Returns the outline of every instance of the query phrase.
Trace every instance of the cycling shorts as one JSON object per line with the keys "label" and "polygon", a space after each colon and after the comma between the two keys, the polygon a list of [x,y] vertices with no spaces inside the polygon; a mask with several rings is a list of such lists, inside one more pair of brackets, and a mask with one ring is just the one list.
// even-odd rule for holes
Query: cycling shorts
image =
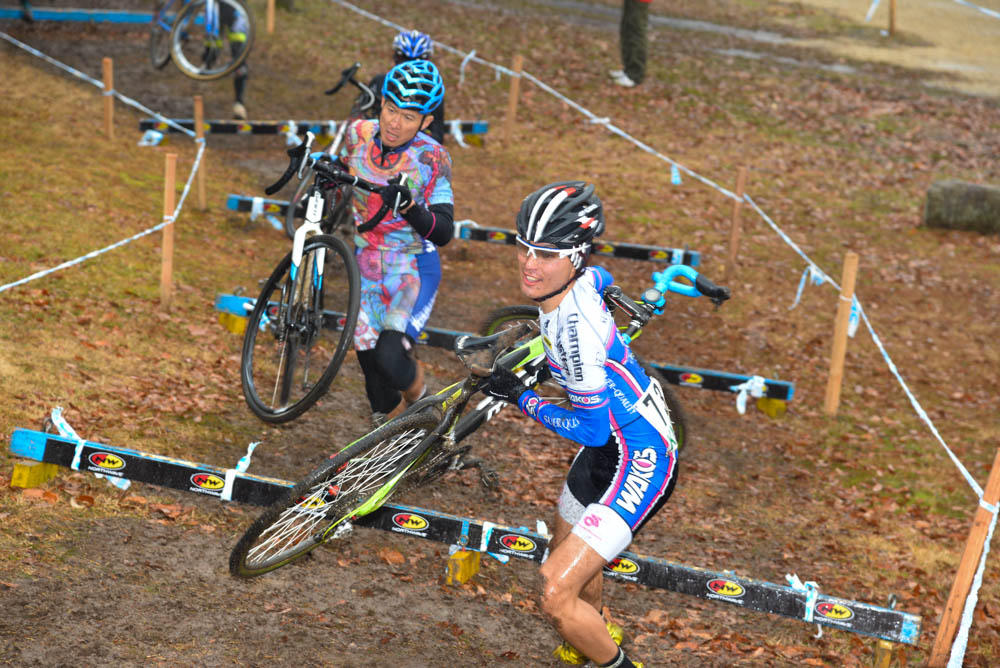
{"label": "cycling shorts", "polygon": [[642,527],[665,503],[673,491],[677,475],[677,453],[673,450],[665,452],[660,448],[637,446],[629,448],[621,448],[614,436],[602,447],[582,447],[575,457],[559,500],[559,515],[573,527],[572,531],[609,562],[628,546]]}
{"label": "cycling shorts", "polygon": [[360,307],[353,343],[358,351],[374,349],[380,333],[385,330],[402,331],[417,342],[431,314],[441,277],[440,259],[436,251],[415,254],[396,251],[384,251],[370,246],[356,250],[360,273]]}

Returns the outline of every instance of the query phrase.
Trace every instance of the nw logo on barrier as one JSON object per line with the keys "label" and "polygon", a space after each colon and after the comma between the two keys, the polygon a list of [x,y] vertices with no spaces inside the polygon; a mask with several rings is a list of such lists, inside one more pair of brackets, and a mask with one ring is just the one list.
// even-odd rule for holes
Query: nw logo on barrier
{"label": "nw logo on barrier", "polygon": [[849,608],[839,603],[822,602],[815,605],[815,612],[820,615],[827,618],[841,621],[851,619],[854,615],[853,611]]}
{"label": "nw logo on barrier", "polygon": [[726,579],[713,579],[707,583],[707,588],[714,593],[718,595],[734,598],[742,597],[745,592],[744,587],[737,583]]}
{"label": "nw logo on barrier", "polygon": [[410,530],[424,530],[429,524],[427,520],[420,516],[412,513],[398,513],[393,516],[392,520],[394,524],[402,528]]}
{"label": "nw logo on barrier", "polygon": [[114,454],[105,452],[98,452],[90,455],[89,460],[91,464],[102,469],[113,470],[121,469],[125,467],[125,461],[120,457]]}
{"label": "nw logo on barrier", "polygon": [[200,488],[208,490],[217,490],[222,489],[225,485],[224,480],[218,476],[212,474],[202,473],[192,475],[191,479],[191,483]]}
{"label": "nw logo on barrier", "polygon": [[509,534],[501,537],[501,543],[507,548],[521,552],[530,552],[535,550],[536,546],[533,541],[525,537],[518,535]]}

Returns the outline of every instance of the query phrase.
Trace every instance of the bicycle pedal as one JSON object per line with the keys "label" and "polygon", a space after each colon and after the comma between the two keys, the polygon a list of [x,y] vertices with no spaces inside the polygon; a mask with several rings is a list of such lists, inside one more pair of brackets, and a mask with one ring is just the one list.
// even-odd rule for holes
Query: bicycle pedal
{"label": "bicycle pedal", "polygon": [[495,492],[500,490],[500,477],[497,471],[491,468],[481,466],[480,481],[485,489]]}

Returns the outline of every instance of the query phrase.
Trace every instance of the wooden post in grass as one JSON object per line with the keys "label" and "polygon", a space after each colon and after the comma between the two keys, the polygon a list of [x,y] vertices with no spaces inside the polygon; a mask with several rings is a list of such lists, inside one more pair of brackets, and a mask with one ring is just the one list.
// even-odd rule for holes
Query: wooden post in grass
{"label": "wooden post in grass", "polygon": [[517,110],[522,67],[523,65],[523,59],[522,55],[518,54],[514,56],[512,68],[514,74],[511,78],[507,110],[503,130],[503,141],[506,143],[509,139],[515,119]]}
{"label": "wooden post in grass", "polygon": [[[207,149],[202,152],[202,156],[197,175],[197,192],[199,209],[203,211],[207,210],[207,205],[205,179],[206,167]],[[204,142],[204,136],[203,101],[202,96],[196,95],[194,98],[194,122],[196,138],[200,143]]]}
{"label": "wooden post in grass", "polygon": [[267,0],[266,9],[266,30],[268,34],[273,34],[275,25],[275,0]]}
{"label": "wooden post in grass", "polygon": [[732,212],[730,235],[730,244],[728,260],[726,267],[725,276],[727,280],[732,280],[735,275],[735,266],[739,247],[741,231],[740,212],[742,207],[747,171],[747,167],[740,167],[738,171],[737,181],[735,194],[738,199],[734,200]]}
{"label": "wooden post in grass", "polygon": [[840,296],[838,302],[829,376],[826,391],[824,410],[826,414],[831,416],[836,415],[838,407],[842,382],[847,342],[847,333],[854,294],[855,282],[858,264],[858,255],[852,251],[846,254],[844,262]]}
{"label": "wooden post in grass", "polygon": [[888,32],[890,37],[894,37],[896,30],[896,8],[897,4],[896,0],[890,0],[889,6]]}
{"label": "wooden post in grass", "polygon": [[[161,308],[168,311],[171,307],[173,296],[172,276],[174,237],[174,220],[170,222],[162,228],[162,257],[160,290]],[[175,204],[175,191],[176,153],[166,153],[163,210],[165,219],[173,215]]]}
{"label": "wooden post in grass", "polygon": [[104,127],[105,133],[109,140],[114,140],[113,115],[113,106],[114,98],[112,94],[113,88],[113,60],[109,57],[104,57],[102,61],[104,109]]}
{"label": "wooden post in grass", "polygon": [[[993,515],[980,504],[977,508],[975,516],[951,591],[945,607],[928,663],[932,667],[944,667],[948,662],[952,644],[958,628],[968,594],[983,551],[984,543]],[[983,496],[983,501],[995,506],[1000,500],[1000,450],[998,448]]]}

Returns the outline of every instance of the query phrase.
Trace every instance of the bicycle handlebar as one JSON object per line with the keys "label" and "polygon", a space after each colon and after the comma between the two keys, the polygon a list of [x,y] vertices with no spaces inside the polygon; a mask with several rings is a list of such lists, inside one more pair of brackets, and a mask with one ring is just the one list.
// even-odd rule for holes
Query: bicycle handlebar
{"label": "bicycle handlebar", "polygon": [[[654,287],[649,288],[643,292],[640,302],[633,301],[618,285],[611,285],[605,288],[602,295],[605,301],[612,309],[618,307],[628,314],[630,319],[629,325],[624,333],[629,339],[649,321],[653,314],[662,314],[665,301],[665,293],[669,291],[691,297],[707,296],[717,307],[732,296],[729,288],[717,285],[691,267],[684,265],[672,265],[662,272],[653,272]],[[686,278],[691,284],[679,282],[674,279],[679,276]]]}
{"label": "bicycle handlebar", "polygon": [[309,154],[309,150],[316,136],[310,131],[302,143],[286,151],[291,161],[288,167],[278,181],[264,189],[268,196],[280,191],[305,161],[311,160],[310,166],[315,170],[317,181],[321,178],[330,182],[358,187],[369,192],[380,195],[383,200],[382,206],[369,220],[357,226],[357,232],[362,233],[372,230],[394,206],[383,195],[388,186],[401,185],[407,177],[404,173],[400,173],[385,185],[376,184],[348,173],[336,167],[331,156],[322,152]]}
{"label": "bicycle handlebar", "polygon": [[361,94],[365,96],[365,102],[361,104],[360,110],[365,111],[374,105],[376,97],[374,93],[369,86],[356,80],[354,76],[361,66],[361,62],[355,62],[354,64],[342,71],[340,81],[332,88],[324,92],[325,95],[331,95],[335,94],[348,82],[358,88]]}

